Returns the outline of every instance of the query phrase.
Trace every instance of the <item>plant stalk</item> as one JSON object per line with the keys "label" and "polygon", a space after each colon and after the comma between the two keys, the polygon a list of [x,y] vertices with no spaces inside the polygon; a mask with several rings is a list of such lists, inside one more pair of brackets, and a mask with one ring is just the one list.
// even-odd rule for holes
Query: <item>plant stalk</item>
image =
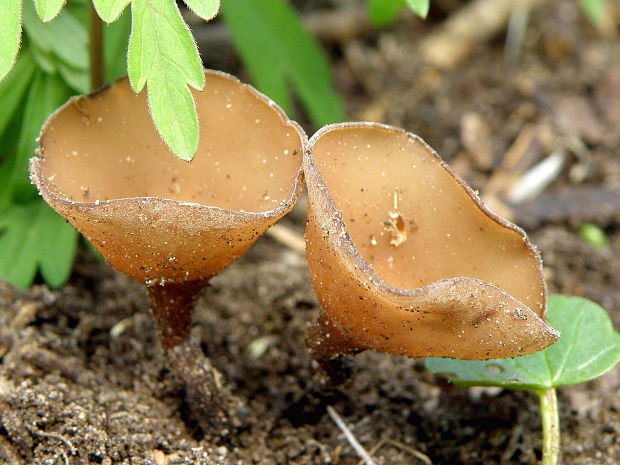
{"label": "plant stalk", "polygon": [[157,325],[161,344],[171,369],[184,384],[186,389],[187,401],[191,408],[193,415],[200,425],[205,434],[216,434],[223,437],[232,431],[233,421],[229,417],[220,386],[218,384],[219,374],[205,355],[199,345],[190,341],[191,321],[196,299],[208,282],[206,281],[173,282],[147,285],[151,303],[151,311]]}
{"label": "plant stalk", "polygon": [[560,424],[556,390],[552,388],[536,392],[540,399],[543,433],[543,446],[542,465],[557,465],[560,453]]}
{"label": "plant stalk", "polygon": [[94,7],[93,3],[89,1],[89,45],[90,67],[90,78],[91,90],[95,90],[103,86],[105,82],[104,46],[103,43],[103,23]]}

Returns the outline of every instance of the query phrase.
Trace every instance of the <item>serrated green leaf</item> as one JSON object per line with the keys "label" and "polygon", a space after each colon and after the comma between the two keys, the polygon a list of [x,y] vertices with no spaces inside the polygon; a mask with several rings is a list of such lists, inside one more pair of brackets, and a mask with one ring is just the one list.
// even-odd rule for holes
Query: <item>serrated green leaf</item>
{"label": "serrated green leaf", "polygon": [[165,141],[174,153],[180,158],[187,161],[191,161],[197,149],[199,128],[195,106],[191,93],[187,86],[171,80],[162,79],[158,77],[150,80],[147,85],[149,104],[152,116],[163,137]]}
{"label": "serrated green leaf", "polygon": [[66,0],[35,0],[35,4],[37,13],[40,19],[45,23],[50,21],[57,16],[64,5]]}
{"label": "serrated green leaf", "polygon": [[10,120],[21,103],[32,78],[36,66],[29,48],[25,48],[16,62],[15,66],[7,76],[0,84],[0,102],[3,102],[0,106],[0,135],[3,134]]}
{"label": "serrated green leaf", "polygon": [[[131,85],[135,92],[140,92],[148,81],[148,97],[154,123],[163,140],[176,155],[185,160],[192,160],[197,148],[199,135],[194,103],[187,86],[202,90],[205,80],[201,60],[194,40],[175,3],[167,0],[134,0],[131,7],[132,17],[132,29],[129,43],[128,62],[128,69]],[[177,100],[164,100],[173,96],[180,98]],[[177,130],[181,126],[185,128],[181,131]],[[170,125],[174,118],[176,124]]]}
{"label": "serrated green leaf", "polygon": [[405,6],[405,0],[368,0],[367,4],[369,17],[372,23],[376,26],[385,26],[393,23],[401,11]]}
{"label": "serrated green leaf", "polygon": [[210,20],[217,15],[220,7],[220,0],[184,0],[187,6],[197,15],[206,21]]}
{"label": "serrated green leaf", "polygon": [[236,46],[257,87],[273,99],[287,111],[292,109],[289,85],[296,91],[314,123],[318,126],[344,120],[345,116],[342,100],[334,90],[330,66],[322,50],[310,34],[304,29],[298,16],[289,4],[281,0],[266,0],[259,2],[252,0],[228,0],[222,3],[222,14],[230,30]]}
{"label": "serrated green leaf", "polygon": [[603,249],[609,247],[609,239],[605,233],[600,227],[595,224],[587,222],[580,225],[578,232],[579,236],[586,242],[593,247]]}
{"label": "serrated green leaf", "polygon": [[21,38],[22,10],[22,0],[5,0],[3,3],[3,10],[0,14],[0,31],[3,31],[0,35],[0,81],[4,78],[14,65],[19,48]]}
{"label": "serrated green leaf", "polygon": [[204,74],[199,54],[193,38],[178,9],[174,3],[167,0],[133,0],[132,5],[132,28],[129,46],[129,76],[133,87],[136,92],[140,92],[147,80],[157,77],[167,80],[181,81],[201,90],[204,86]]}
{"label": "serrated green leaf", "polygon": [[120,15],[130,2],[130,0],[92,0],[97,13],[102,20],[108,23],[114,22]]}
{"label": "serrated green leaf", "polygon": [[18,287],[25,288],[31,285],[39,264],[46,280],[49,284],[56,287],[62,285],[68,277],[76,248],[77,234],[64,220],[42,201],[37,200],[23,205],[12,205],[0,212],[0,279],[8,280]]}
{"label": "serrated green leaf", "polygon": [[430,0],[406,0],[406,2],[409,7],[414,13],[422,18],[426,18],[427,17],[430,5]]}
{"label": "serrated green leaf", "polygon": [[23,10],[24,29],[27,35],[40,49],[53,54],[68,65],[76,69],[88,69],[88,38],[85,25],[67,8],[54,20],[46,24],[41,23],[31,2],[25,0]]}
{"label": "serrated green leaf", "polygon": [[596,378],[614,367],[620,360],[620,334],[614,331],[608,315],[602,307],[586,299],[578,297],[551,296],[549,300],[548,319],[550,324],[563,334],[558,342],[542,351],[521,357],[506,359],[483,361],[468,361],[452,359],[434,358],[426,359],[426,368],[433,372],[454,375],[452,382],[463,387],[479,385],[502,387],[540,391],[564,385],[580,383]]}

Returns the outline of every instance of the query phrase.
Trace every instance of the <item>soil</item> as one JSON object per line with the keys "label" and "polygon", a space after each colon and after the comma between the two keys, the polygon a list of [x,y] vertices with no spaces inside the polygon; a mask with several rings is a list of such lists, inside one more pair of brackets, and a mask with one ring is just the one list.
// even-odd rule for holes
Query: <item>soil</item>
{"label": "soil", "polygon": [[[367,352],[354,357],[352,380],[336,389],[329,386],[304,347],[305,331],[319,313],[303,255],[266,236],[260,239],[249,253],[214,278],[197,303],[192,335],[222,374],[224,381],[244,404],[243,426],[230,438],[206,437],[191,416],[182,385],[171,374],[162,356],[144,287],[96,260],[83,248],[69,283],[57,291],[40,284],[24,292],[0,283],[0,464],[205,464],[358,464],[359,458],[327,412],[329,405],[344,419],[359,442],[368,450],[381,446],[373,455],[377,464],[423,464],[414,452],[425,454],[434,464],[537,464],[541,454],[541,425],[534,394],[497,389],[459,389],[425,371],[420,360]],[[481,44],[459,66],[438,74],[432,86],[417,92],[410,91],[420,69],[414,67],[418,44],[467,2],[437,0],[426,23],[406,14],[392,27],[326,43],[352,119],[379,119],[420,134],[483,195],[507,151],[529,125],[536,129],[536,142],[527,149],[530,164],[559,149],[565,152],[566,165],[544,192],[555,193],[583,188],[611,189],[620,187],[620,46],[617,34],[594,29],[577,10],[577,2],[549,1],[532,10],[519,62],[508,66],[504,60],[504,32]],[[541,248],[550,291],[588,297],[602,304],[610,313],[616,329],[620,329],[620,226],[617,216],[594,216],[610,240],[609,248],[597,249],[582,240],[576,227],[586,219],[568,210],[562,218],[540,219],[527,230],[533,242]],[[620,366],[595,381],[559,389],[564,464],[620,464]],[[474,144],[487,144],[487,149],[472,150],[466,114],[487,128],[475,131]],[[304,203],[284,222],[303,235]],[[245,76],[233,59],[226,59],[226,70]],[[488,197],[502,200],[501,189]],[[615,5],[616,24],[620,15]]]}

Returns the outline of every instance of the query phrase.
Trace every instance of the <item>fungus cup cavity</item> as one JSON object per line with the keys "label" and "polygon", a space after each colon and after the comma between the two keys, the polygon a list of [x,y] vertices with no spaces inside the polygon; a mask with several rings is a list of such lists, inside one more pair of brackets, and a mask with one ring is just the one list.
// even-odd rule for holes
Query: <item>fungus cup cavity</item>
{"label": "fungus cup cavity", "polygon": [[186,382],[188,394],[202,410],[201,424],[207,428],[217,427],[220,434],[228,419],[210,366],[198,347],[190,344],[188,336],[195,299],[211,277],[244,253],[262,233],[292,208],[300,193],[302,185],[301,159],[307,138],[298,124],[289,120],[281,109],[265,96],[230,75],[207,70],[205,91],[194,92],[201,129],[199,148],[191,164],[180,160],[169,151],[156,132],[149,115],[145,92],[134,94],[126,78],[87,97],[73,98],[50,117],[43,127],[38,156],[31,160],[31,176],[45,200],[85,236],[114,267],[146,285],[163,347],[171,362],[171,368]]}
{"label": "fungus cup cavity", "polygon": [[436,356],[469,359],[488,359],[523,355],[540,350],[556,341],[560,334],[544,321],[547,295],[539,253],[530,243],[522,230],[487,209],[472,190],[418,137],[397,128],[371,123],[345,123],[325,127],[311,138],[304,157],[304,169],[309,195],[309,212],[306,239],[307,256],[315,290],[323,310],[316,325],[309,332],[308,343],[315,358],[335,378],[335,362],[342,356],[369,349],[413,357]]}

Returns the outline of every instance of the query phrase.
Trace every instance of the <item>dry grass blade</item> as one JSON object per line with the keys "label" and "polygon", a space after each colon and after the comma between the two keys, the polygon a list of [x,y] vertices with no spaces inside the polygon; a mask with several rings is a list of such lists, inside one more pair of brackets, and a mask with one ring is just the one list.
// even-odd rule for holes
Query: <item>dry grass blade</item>
{"label": "dry grass blade", "polygon": [[278,242],[300,254],[305,254],[305,241],[303,236],[287,226],[276,224],[266,231],[266,234]]}
{"label": "dry grass blade", "polygon": [[[374,455],[384,446],[387,445],[391,445],[396,448],[404,451],[410,454],[415,457],[426,465],[432,465],[431,459],[425,454],[398,441],[386,438],[382,438],[371,450],[369,454]],[[358,463],[358,465],[363,465],[363,460]]]}
{"label": "dry grass blade", "polygon": [[327,411],[330,417],[342,432],[347,440],[353,448],[362,459],[362,463],[369,465],[376,465],[370,454],[366,450],[357,440],[351,431],[333,407],[327,405]]}

